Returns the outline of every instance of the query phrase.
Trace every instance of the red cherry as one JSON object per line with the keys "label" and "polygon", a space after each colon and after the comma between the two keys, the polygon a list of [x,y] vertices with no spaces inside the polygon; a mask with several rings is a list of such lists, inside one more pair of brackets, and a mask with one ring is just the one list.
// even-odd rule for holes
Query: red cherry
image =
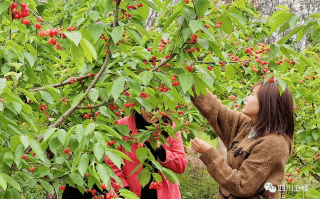
{"label": "red cherry", "polygon": [[37,23],[36,25],[36,29],[40,29],[41,27],[41,25]]}
{"label": "red cherry", "polygon": [[11,6],[12,8],[16,8],[17,7],[17,3],[15,2],[13,2]]}

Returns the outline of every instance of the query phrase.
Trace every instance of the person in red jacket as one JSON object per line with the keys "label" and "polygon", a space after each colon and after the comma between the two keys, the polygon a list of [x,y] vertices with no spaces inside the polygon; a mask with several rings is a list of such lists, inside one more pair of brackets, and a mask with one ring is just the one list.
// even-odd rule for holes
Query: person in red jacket
{"label": "person in red jacket", "polygon": [[[131,152],[126,152],[120,144],[118,150],[126,154],[132,161],[124,160],[124,163],[121,169],[114,165],[112,161],[105,155],[105,163],[109,165],[121,180],[123,184],[123,187],[128,189],[142,199],[181,199],[181,196],[179,186],[170,182],[158,169],[154,167],[154,171],[159,173],[162,178],[162,182],[160,183],[161,189],[149,189],[151,182],[155,181],[152,176],[150,182],[143,188],[139,182],[139,178],[137,177],[143,168],[143,166],[130,176],[131,173],[140,163],[136,155],[136,151],[138,148],[138,143],[133,143],[131,146]],[[145,148],[146,146],[162,166],[167,168],[178,174],[183,173],[186,169],[188,162],[184,149],[180,131],[176,133],[176,138],[172,137],[167,137],[168,145],[164,144],[162,145],[158,140],[157,148],[155,151],[148,142],[143,143]],[[133,135],[139,133],[139,129],[146,130],[146,127],[154,123],[158,123],[161,117],[158,117],[151,120],[155,113],[154,111],[150,113],[146,112],[144,108],[141,108],[141,114],[135,111],[132,112],[131,115],[117,121],[117,125],[128,125],[131,137],[122,137],[126,141],[133,139]],[[175,128],[175,124],[169,116],[162,116],[163,122],[171,125]],[[166,131],[161,133],[165,135]],[[153,165],[150,161],[148,164]]]}

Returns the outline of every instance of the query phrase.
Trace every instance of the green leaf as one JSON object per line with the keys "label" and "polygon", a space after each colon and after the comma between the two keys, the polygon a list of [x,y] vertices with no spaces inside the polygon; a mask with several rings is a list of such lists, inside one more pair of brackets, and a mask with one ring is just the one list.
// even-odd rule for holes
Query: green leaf
{"label": "green leaf", "polygon": [[43,99],[50,104],[54,104],[54,100],[52,94],[47,91],[40,91],[40,93]]}
{"label": "green leaf", "polygon": [[83,66],[84,62],[84,51],[82,47],[81,46],[77,46],[73,44],[72,44],[70,49],[70,53],[73,61],[75,64],[78,71],[82,71]]}
{"label": "green leaf", "polygon": [[172,84],[168,78],[167,78],[165,74],[158,72],[154,72],[154,74],[156,74],[159,79],[167,86],[172,89]]}
{"label": "green leaf", "polygon": [[4,92],[3,94],[6,101],[7,99],[8,103],[10,103],[14,101],[19,103],[23,105],[24,105],[24,103],[21,99],[20,96],[14,93],[12,93]]}
{"label": "green leaf", "polygon": [[151,2],[147,0],[141,0],[143,3],[147,5],[153,9],[158,12],[159,10],[159,9],[156,5]]}
{"label": "green leaf", "polygon": [[89,61],[92,62],[92,58],[95,58],[93,59],[97,60],[97,54],[95,48],[93,46],[87,39],[83,38],[82,38],[80,42],[81,45],[84,51],[84,54]]}
{"label": "green leaf", "polygon": [[51,194],[55,193],[54,192],[54,189],[52,185],[48,182],[44,180],[40,179],[39,180],[41,184],[45,189],[47,191]]}
{"label": "green leaf", "polygon": [[121,159],[119,158],[120,157],[115,154],[115,153],[108,151],[106,151],[106,154],[113,163],[120,169],[121,165]]}
{"label": "green leaf", "polygon": [[6,86],[6,79],[4,78],[0,78],[0,93],[1,95],[3,91]]}
{"label": "green leaf", "polygon": [[99,96],[99,91],[97,89],[93,88],[89,91],[89,98],[95,103],[97,100]]}
{"label": "green leaf", "polygon": [[187,21],[190,21],[196,19],[196,15],[197,16],[194,10],[192,9],[185,8],[184,12],[184,16]]}
{"label": "green leaf", "polygon": [[278,54],[280,50],[280,45],[278,44],[272,44],[270,47],[269,54],[269,58],[268,60],[270,61],[274,59]]}
{"label": "green leaf", "polygon": [[162,178],[160,174],[156,173],[154,173],[152,174],[154,179],[158,182],[162,182]]}
{"label": "green leaf", "polygon": [[9,2],[5,1],[0,1],[0,15],[9,8],[10,4]]}
{"label": "green leaf", "polygon": [[23,145],[19,144],[21,145],[19,145],[15,148],[14,159],[15,164],[16,162],[17,167],[19,167],[21,162],[22,158],[21,158],[24,153],[24,149]]}
{"label": "green leaf", "polygon": [[[320,13],[314,13],[309,16],[312,18],[320,18]],[[1,15],[1,11],[0,13]]]}
{"label": "green leaf", "polygon": [[89,163],[89,158],[88,154],[82,154],[80,160],[78,164],[78,170],[81,176],[83,177],[85,173],[87,170]]}
{"label": "green leaf", "polygon": [[287,85],[285,81],[281,79],[279,79],[277,80],[280,94],[280,97],[286,88],[287,86]]}
{"label": "green leaf", "polygon": [[25,146],[23,147],[26,148],[28,147],[30,142],[30,138],[27,136],[21,135],[23,136],[20,136],[21,143]]}
{"label": "green leaf", "polygon": [[77,31],[73,31],[71,32],[64,32],[64,33],[68,39],[69,39],[77,46],[78,46],[82,38],[82,36],[81,32]]}
{"label": "green leaf", "polygon": [[175,9],[174,13],[167,19],[165,24],[162,29],[162,32],[164,32],[177,17],[181,12],[183,8],[182,6],[177,6]]}
{"label": "green leaf", "polygon": [[239,15],[235,13],[228,13],[228,14],[233,20],[234,21],[242,28],[245,29],[247,25],[247,20],[249,20],[245,17],[241,15]]}
{"label": "green leaf", "polygon": [[142,46],[143,45],[142,40],[142,38],[140,34],[136,30],[126,27],[125,27],[126,29],[134,40],[140,45]]}
{"label": "green leaf", "polygon": [[[89,26],[89,31],[93,40],[96,42],[97,42],[97,41],[100,37],[102,34],[104,27],[105,26],[101,23],[91,23]],[[112,5],[111,8],[112,10]]]}
{"label": "green leaf", "polygon": [[211,48],[212,48],[216,55],[220,56],[218,57],[221,58],[223,60],[225,60],[225,58],[222,53],[221,49],[214,43],[210,41],[209,40],[209,44]]}
{"label": "green leaf", "polygon": [[228,80],[229,82],[232,78],[233,79],[235,72],[235,70],[231,64],[230,64],[226,66],[225,73],[226,77]]}
{"label": "green leaf", "polygon": [[163,168],[163,173],[171,183],[176,183],[176,181],[179,185],[179,180],[175,173],[171,170],[166,168]]}
{"label": "green leaf", "polygon": [[63,129],[58,129],[57,132],[57,136],[60,142],[63,144],[65,140],[67,132]]}
{"label": "green leaf", "polygon": [[153,72],[151,71],[143,71],[145,72],[141,73],[141,77],[143,81],[144,84],[147,85],[148,85],[151,80],[153,76]]}
{"label": "green leaf", "polygon": [[96,22],[99,18],[100,16],[99,17],[99,12],[97,11],[90,11],[89,16],[92,21]]}
{"label": "green leaf", "polygon": [[81,100],[85,95],[85,93],[81,93],[79,94],[75,97],[72,99],[72,106],[73,106]]}
{"label": "green leaf", "polygon": [[185,93],[192,87],[193,83],[193,77],[192,75],[187,73],[184,73],[180,75],[179,78],[180,84],[184,93]]}
{"label": "green leaf", "polygon": [[85,131],[85,136],[89,135],[89,134],[93,133],[94,130],[96,126],[95,127],[95,123],[91,123],[87,125]]}
{"label": "green leaf", "polygon": [[121,76],[116,80],[114,81],[111,92],[114,98],[114,101],[116,101],[119,97],[124,88],[125,80],[126,82],[126,78],[125,76]]}
{"label": "green leaf", "polygon": [[106,3],[104,13],[106,15],[110,14],[109,13],[113,8],[113,2],[115,1],[111,0],[106,0]]}
{"label": "green leaf", "polygon": [[11,151],[7,151],[4,155],[4,157],[3,155],[4,160],[9,167],[11,167],[11,166],[13,162],[13,155]]}
{"label": "green leaf", "polygon": [[[278,14],[276,18],[274,18],[270,19],[271,26],[271,30],[270,33],[271,33],[277,30],[279,26],[289,19],[291,17],[292,13],[288,13],[288,11],[286,10],[282,10],[279,15]],[[273,18],[273,15],[272,16]]]}
{"label": "green leaf", "polygon": [[20,185],[12,178],[6,174],[5,173],[1,173],[1,175],[4,179],[9,184],[14,188],[19,191],[21,191]]}
{"label": "green leaf", "polygon": [[72,173],[71,175],[71,179],[72,179],[74,183],[80,186],[83,186],[83,178],[77,173]]}
{"label": "green leaf", "polygon": [[32,68],[34,65],[36,60],[34,56],[30,53],[24,52],[24,56],[26,59],[29,66],[30,67]]}
{"label": "green leaf", "polygon": [[320,198],[320,192],[314,189],[312,189],[310,188],[306,194],[307,197],[316,198]]}
{"label": "green leaf", "polygon": [[121,188],[119,191],[121,196],[122,196],[127,199],[139,199],[139,197],[134,193],[124,188]]}
{"label": "green leaf", "polygon": [[104,150],[102,145],[98,142],[96,143],[95,144],[93,148],[93,151],[95,156],[98,161],[101,161],[102,157],[103,159],[104,154]]}
{"label": "green leaf", "polygon": [[314,63],[312,62],[314,61],[312,61],[303,55],[300,55],[300,58],[310,67],[316,68],[314,67],[316,67]]}
{"label": "green leaf", "polygon": [[102,178],[102,182],[105,184],[109,184],[110,180],[110,178],[109,169],[108,169],[106,164],[98,164],[97,167],[97,172],[100,177],[101,180]]}
{"label": "green leaf", "polygon": [[49,91],[52,95],[55,101],[59,101],[60,99],[59,94],[60,96],[60,90],[57,89],[53,87],[46,85],[45,87],[47,91]]}
{"label": "green leaf", "polygon": [[82,125],[83,124],[78,124],[76,128],[76,136],[79,143],[81,141],[83,136],[84,136],[84,129]]}
{"label": "green leaf", "polygon": [[0,176],[0,185],[5,191],[7,187],[7,182],[6,181],[3,177],[2,175],[5,173],[1,173]]}
{"label": "green leaf", "polygon": [[44,138],[43,142],[47,142],[53,135],[56,130],[56,128],[51,128],[47,129],[44,133]]}
{"label": "green leaf", "polygon": [[50,150],[55,154],[57,154],[59,149],[61,145],[60,141],[59,140],[55,134],[50,140],[49,143]]}
{"label": "green leaf", "polygon": [[115,44],[121,39],[124,32],[124,28],[122,26],[118,26],[114,28],[113,29],[111,35],[111,37],[113,41]]}
{"label": "green leaf", "polygon": [[202,22],[199,20],[193,20],[189,22],[189,26],[191,29],[193,34],[199,30],[202,25]]}
{"label": "green leaf", "polygon": [[219,18],[218,19],[218,20],[224,22],[222,23],[220,28],[224,31],[229,34],[232,32],[233,28],[232,22],[231,18],[227,15],[225,15],[227,14],[223,15]]}
{"label": "green leaf", "polygon": [[112,135],[117,138],[121,140],[122,138],[115,130],[108,126],[103,124],[99,124],[97,128],[102,130],[106,130]]}
{"label": "green leaf", "polygon": [[143,187],[144,187],[149,183],[151,178],[151,174],[150,170],[146,167],[142,169],[139,175],[139,181],[142,186]]}
{"label": "green leaf", "polygon": [[21,191],[20,185],[12,178],[8,175],[4,173],[1,173],[0,175],[2,176],[4,180],[14,188],[19,191]]}
{"label": "green leaf", "polygon": [[30,141],[30,145],[32,149],[36,154],[39,159],[43,161],[45,161],[45,155],[43,149],[42,149],[40,144],[37,140],[31,139]]}
{"label": "green leaf", "polygon": [[210,5],[210,1],[206,0],[194,0],[195,9],[198,16],[200,18],[205,14],[208,9]]}

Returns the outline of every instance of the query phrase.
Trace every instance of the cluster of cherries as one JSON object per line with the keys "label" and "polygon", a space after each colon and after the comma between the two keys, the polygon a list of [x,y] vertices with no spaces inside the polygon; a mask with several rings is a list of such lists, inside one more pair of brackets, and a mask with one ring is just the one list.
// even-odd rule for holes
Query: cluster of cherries
{"label": "cluster of cherries", "polygon": [[131,106],[135,106],[135,103],[134,102],[130,102],[132,103],[124,104],[125,109],[126,108],[130,108]]}
{"label": "cluster of cherries", "polygon": [[147,93],[143,92],[141,92],[140,97],[144,98],[148,98],[149,97]]}
{"label": "cluster of cherries", "polygon": [[112,102],[109,106],[109,108],[113,111],[118,109],[118,107],[113,105],[115,104],[113,103]]}
{"label": "cluster of cherries", "polygon": [[270,83],[274,83],[274,77],[272,77],[267,81]]}
{"label": "cluster of cherries", "polygon": [[59,186],[59,190],[65,190],[65,186]]}
{"label": "cluster of cherries", "polygon": [[[15,2],[13,2],[10,6],[11,11],[13,15],[14,20],[15,19],[21,19],[21,23],[26,25],[30,25],[30,21],[25,18],[26,17],[30,15],[29,11],[30,11],[27,4],[26,3],[22,3],[20,4],[21,10],[20,12],[18,8],[17,9],[18,4]],[[9,12],[8,13],[9,15]]]}
{"label": "cluster of cherries", "polygon": [[150,187],[149,185],[149,189],[156,189],[160,190],[162,188],[162,184],[159,182],[151,182]]}
{"label": "cluster of cherries", "polygon": [[159,50],[157,51],[161,52],[163,48],[165,48],[167,43],[170,44],[171,44],[171,42],[169,39],[167,42],[163,40],[165,39],[161,39],[161,43],[163,44],[159,44],[159,49],[158,47]]}
{"label": "cluster of cherries", "polygon": [[139,143],[137,146],[137,148],[142,148],[143,147],[143,143]]}
{"label": "cluster of cherries", "polygon": [[159,86],[155,87],[156,90],[160,90],[159,91],[164,93],[168,91],[169,90],[171,89],[167,87],[166,88],[164,84],[161,84],[161,88],[157,87]]}
{"label": "cluster of cherries", "polygon": [[33,172],[35,169],[35,167],[31,167],[29,168],[30,172]]}
{"label": "cluster of cherries", "polygon": [[73,84],[75,83],[73,82],[77,82],[77,79],[74,77],[73,77],[69,79],[70,83]]}
{"label": "cluster of cherries", "polygon": [[222,22],[220,21],[215,24],[215,28],[220,28],[222,24]]}
{"label": "cluster of cherries", "polygon": [[125,10],[121,9],[121,11],[123,15],[122,14],[121,19],[124,19],[126,16],[126,20],[127,19],[131,18],[131,14],[129,13],[128,15]]}
{"label": "cluster of cherries", "polygon": [[68,99],[64,98],[60,99],[61,102],[64,102],[65,105],[69,104],[68,103]]}
{"label": "cluster of cherries", "polygon": [[232,95],[233,96],[229,96],[229,99],[232,101],[234,101],[236,97]]}
{"label": "cluster of cherries", "polygon": [[89,119],[91,115],[90,111],[89,113],[85,114],[84,117],[84,118]]}
{"label": "cluster of cherries", "polygon": [[68,146],[68,148],[64,150],[64,154],[65,152],[67,155],[67,152],[70,157],[72,155],[72,152],[69,151],[71,150]]}
{"label": "cluster of cherries", "polygon": [[178,114],[181,115],[185,113],[181,110],[182,111],[178,111]]}
{"label": "cluster of cherries", "polygon": [[39,108],[42,110],[48,109],[47,108],[46,104],[42,104]]}
{"label": "cluster of cherries", "polygon": [[130,92],[126,91],[125,92],[124,94],[129,97],[130,96]]}
{"label": "cluster of cherries", "polygon": [[161,135],[161,131],[156,131],[158,132],[153,132],[152,135],[153,135],[155,140],[159,140],[159,139]]}
{"label": "cluster of cherries", "polygon": [[111,141],[106,143],[108,144],[106,145],[111,146],[115,144],[115,141]]}
{"label": "cluster of cherries", "polygon": [[[191,41],[190,39],[190,44],[196,43],[197,41],[198,35],[196,34],[192,34],[190,35]],[[189,50],[189,52],[190,52],[190,51]],[[191,51],[191,53],[192,53],[192,52]]]}

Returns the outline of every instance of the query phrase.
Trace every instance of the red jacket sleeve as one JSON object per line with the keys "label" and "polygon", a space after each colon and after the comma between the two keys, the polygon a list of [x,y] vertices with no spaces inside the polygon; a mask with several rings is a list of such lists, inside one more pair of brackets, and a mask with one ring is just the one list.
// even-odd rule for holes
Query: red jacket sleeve
{"label": "red jacket sleeve", "polygon": [[[126,182],[125,176],[123,170],[121,170],[111,161],[109,157],[105,154],[105,159],[104,159],[106,164],[110,166],[116,175],[121,179],[123,186],[124,187],[130,186],[129,185],[127,181]],[[117,149],[117,150],[122,151],[122,146],[119,146]]]}
{"label": "red jacket sleeve", "polygon": [[169,169],[178,174],[179,174],[183,173],[186,169],[188,164],[188,162],[184,149],[180,131],[176,133],[176,135],[177,139],[171,138],[173,140],[168,148],[165,148],[166,154],[166,158],[165,162],[160,162],[162,161],[158,160],[162,165],[163,166]]}

